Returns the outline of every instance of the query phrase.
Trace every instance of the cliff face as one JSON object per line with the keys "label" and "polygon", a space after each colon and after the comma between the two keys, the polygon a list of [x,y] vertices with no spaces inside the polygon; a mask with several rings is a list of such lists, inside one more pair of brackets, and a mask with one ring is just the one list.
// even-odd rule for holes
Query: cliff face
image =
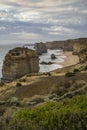
{"label": "cliff face", "polygon": [[45,44],[43,43],[36,43],[35,46],[36,52],[40,55],[43,53],[47,53],[47,48]]}
{"label": "cliff face", "polygon": [[51,42],[47,42],[46,45],[48,49],[62,49],[64,45],[64,42],[62,41],[55,41]]}
{"label": "cliff face", "polygon": [[66,41],[59,41],[47,42],[46,45],[48,49],[63,49],[65,51],[72,51],[73,49],[72,43],[71,45],[69,40]]}
{"label": "cliff face", "polygon": [[19,78],[25,75],[25,74],[37,72],[39,71],[39,59],[37,53],[35,51],[25,48],[17,48],[10,50],[5,57],[5,59],[3,63],[2,74],[2,80],[5,81],[9,81],[13,80],[17,78]]}
{"label": "cliff face", "polygon": [[80,62],[86,62],[87,60],[87,39],[85,38],[80,38],[82,39],[78,39],[71,42],[73,42],[73,51],[77,53],[79,56]]}
{"label": "cliff face", "polygon": [[87,39],[85,38],[81,38],[79,39],[73,40],[72,39],[71,44],[73,44],[73,47],[74,51],[79,52],[83,49],[87,48]]}
{"label": "cliff face", "polygon": [[80,61],[81,62],[86,62],[87,60],[87,38],[82,38],[78,39],[74,39],[62,41],[58,41],[48,42],[46,44],[47,48],[52,49],[63,49],[65,51],[73,51],[73,54],[78,54]]}

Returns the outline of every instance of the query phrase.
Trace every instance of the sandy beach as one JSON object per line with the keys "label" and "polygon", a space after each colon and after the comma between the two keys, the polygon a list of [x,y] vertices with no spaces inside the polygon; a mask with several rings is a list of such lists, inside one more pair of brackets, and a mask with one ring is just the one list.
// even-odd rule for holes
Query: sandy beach
{"label": "sandy beach", "polygon": [[64,68],[65,67],[77,64],[79,61],[79,57],[77,55],[73,55],[72,52],[65,51],[64,54],[66,57],[64,61],[65,62],[60,63],[60,66],[61,64]]}

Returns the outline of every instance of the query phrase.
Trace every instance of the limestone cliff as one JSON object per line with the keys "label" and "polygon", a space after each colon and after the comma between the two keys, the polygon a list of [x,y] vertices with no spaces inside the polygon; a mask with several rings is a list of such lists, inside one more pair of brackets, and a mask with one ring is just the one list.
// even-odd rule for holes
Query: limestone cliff
{"label": "limestone cliff", "polygon": [[77,54],[79,56],[80,62],[86,62],[87,60],[87,38],[81,38],[77,39],[72,39],[63,41],[59,41],[47,42],[46,44],[47,48],[52,49],[63,49],[65,51],[73,51],[73,54]]}
{"label": "limestone cliff", "polygon": [[47,53],[47,48],[45,44],[40,42],[41,43],[36,43],[35,46],[36,52],[40,55],[43,53]]}
{"label": "limestone cliff", "polygon": [[77,39],[72,41],[73,47],[73,51],[79,55],[80,62],[86,62],[87,60],[87,38],[79,38],[81,39]]}
{"label": "limestone cliff", "polygon": [[70,40],[65,40],[67,41],[57,41],[47,42],[46,45],[48,49],[63,49],[65,51],[72,51],[73,49],[73,47],[71,43],[70,45]]}
{"label": "limestone cliff", "polygon": [[5,59],[3,63],[2,74],[2,80],[4,81],[8,81],[6,82],[10,81],[15,80],[13,79],[19,78],[25,75],[26,74],[30,73],[34,73],[35,71],[35,73],[39,71],[39,60],[38,56],[36,52],[27,48],[22,47],[24,48],[18,47],[20,48],[15,48],[9,51],[5,57]]}

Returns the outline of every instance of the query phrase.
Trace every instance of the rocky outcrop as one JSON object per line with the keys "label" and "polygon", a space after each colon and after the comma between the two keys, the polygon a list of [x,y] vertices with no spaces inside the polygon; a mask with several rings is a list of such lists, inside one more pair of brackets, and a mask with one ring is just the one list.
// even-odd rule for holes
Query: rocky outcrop
{"label": "rocky outcrop", "polygon": [[65,40],[67,41],[57,41],[47,42],[46,45],[48,49],[61,49],[65,51],[72,51],[73,49],[73,45],[69,43],[72,41],[68,40]]}
{"label": "rocky outcrop", "polygon": [[62,49],[64,45],[64,42],[62,41],[54,41],[50,42],[46,42],[46,47],[49,49]]}
{"label": "rocky outcrop", "polygon": [[77,39],[73,39],[62,41],[57,41],[49,42],[45,43],[48,49],[62,49],[64,51],[73,51],[74,56],[75,55],[78,55],[79,57],[80,62],[86,62],[87,60],[87,38],[81,38]]}
{"label": "rocky outcrop", "polygon": [[55,63],[49,61],[49,62],[42,61],[40,64],[45,65],[50,65]]}
{"label": "rocky outcrop", "polygon": [[2,71],[2,81],[7,82],[8,82],[21,77],[27,74],[32,73],[37,73],[39,70],[39,60],[38,56],[36,52],[27,48],[23,48],[19,47],[17,48],[15,48],[9,51],[5,57],[3,64]]}
{"label": "rocky outcrop", "polygon": [[55,59],[56,59],[56,58],[55,54],[51,54],[51,58],[52,60]]}
{"label": "rocky outcrop", "polygon": [[43,53],[47,53],[47,48],[45,44],[40,42],[41,43],[36,43],[35,46],[36,52],[40,55]]}
{"label": "rocky outcrop", "polygon": [[86,62],[87,60],[87,38],[79,38],[81,39],[77,39],[73,41],[73,52],[78,54],[80,62]]}

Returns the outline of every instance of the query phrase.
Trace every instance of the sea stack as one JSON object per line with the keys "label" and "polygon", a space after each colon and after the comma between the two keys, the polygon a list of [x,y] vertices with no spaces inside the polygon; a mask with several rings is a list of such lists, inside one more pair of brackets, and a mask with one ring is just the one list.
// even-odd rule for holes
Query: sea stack
{"label": "sea stack", "polygon": [[47,53],[47,48],[45,44],[46,43],[39,42],[41,43],[36,43],[35,46],[36,52],[40,55],[42,55],[42,53]]}
{"label": "sea stack", "polygon": [[27,48],[22,47],[19,47],[15,48],[9,51],[6,55],[3,63],[2,72],[2,82],[9,82],[13,80],[21,77],[27,74],[32,73],[38,73],[39,71],[39,58],[36,52]]}

